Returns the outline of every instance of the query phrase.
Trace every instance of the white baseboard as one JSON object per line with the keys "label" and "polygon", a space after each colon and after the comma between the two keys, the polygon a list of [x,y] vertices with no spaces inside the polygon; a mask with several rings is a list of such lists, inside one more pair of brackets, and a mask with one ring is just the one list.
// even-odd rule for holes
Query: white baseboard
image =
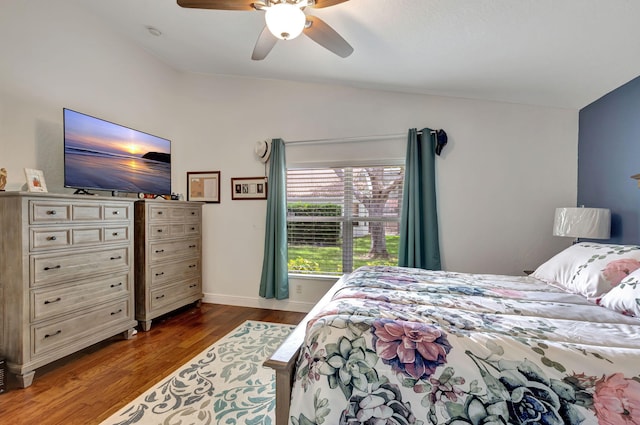
{"label": "white baseboard", "polygon": [[299,312],[308,313],[313,307],[315,303],[287,300],[280,300],[246,297],[231,296],[227,295],[211,293],[204,293],[203,302],[208,303],[221,304],[247,307]]}

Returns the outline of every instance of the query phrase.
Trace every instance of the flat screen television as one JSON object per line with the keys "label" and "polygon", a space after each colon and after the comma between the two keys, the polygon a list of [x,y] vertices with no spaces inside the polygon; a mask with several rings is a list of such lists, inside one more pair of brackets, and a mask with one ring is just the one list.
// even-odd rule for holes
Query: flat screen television
{"label": "flat screen television", "polygon": [[65,108],[63,112],[64,134],[64,186],[82,191],[91,190],[102,190],[116,192],[129,192],[159,195],[167,195],[171,193],[171,142],[172,141]]}

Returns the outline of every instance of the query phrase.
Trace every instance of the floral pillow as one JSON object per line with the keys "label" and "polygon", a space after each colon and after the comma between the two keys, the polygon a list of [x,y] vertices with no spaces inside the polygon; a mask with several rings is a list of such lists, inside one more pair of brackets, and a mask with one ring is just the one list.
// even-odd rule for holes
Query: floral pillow
{"label": "floral pillow", "polygon": [[571,246],[558,254],[537,268],[531,276],[554,285],[558,285],[570,292],[580,294],[589,298],[595,298],[607,292],[617,285],[631,273],[640,267],[640,246],[630,245],[619,245],[582,242]]}
{"label": "floral pillow", "polygon": [[631,316],[640,317],[640,268],[632,273],[621,281],[619,285],[615,287],[601,297],[596,300],[598,304],[609,309]]}

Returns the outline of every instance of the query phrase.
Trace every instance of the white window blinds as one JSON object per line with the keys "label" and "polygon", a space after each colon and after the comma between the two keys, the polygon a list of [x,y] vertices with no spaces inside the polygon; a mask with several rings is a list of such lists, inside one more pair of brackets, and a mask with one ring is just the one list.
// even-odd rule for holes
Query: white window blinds
{"label": "white window blinds", "polygon": [[401,213],[404,167],[395,165],[377,165],[369,167],[340,167],[290,168],[287,173],[288,233],[289,273],[340,275],[366,264],[397,264],[398,231]]}

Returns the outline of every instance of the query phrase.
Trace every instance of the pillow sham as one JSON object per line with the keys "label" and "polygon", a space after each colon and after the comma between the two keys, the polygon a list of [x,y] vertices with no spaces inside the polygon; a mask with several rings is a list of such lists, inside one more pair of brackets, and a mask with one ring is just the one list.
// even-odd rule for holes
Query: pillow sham
{"label": "pillow sham", "polygon": [[640,317],[640,270],[639,268],[621,281],[619,285],[613,288],[601,297],[596,300],[598,304],[611,310],[617,311],[623,314],[636,317]]}
{"label": "pillow sham", "polygon": [[627,245],[604,244],[589,242],[575,244],[556,255],[536,269],[532,276],[551,284],[560,286],[570,292],[583,295],[588,298],[595,298],[607,292],[619,283],[632,272],[640,267],[640,246]]}

